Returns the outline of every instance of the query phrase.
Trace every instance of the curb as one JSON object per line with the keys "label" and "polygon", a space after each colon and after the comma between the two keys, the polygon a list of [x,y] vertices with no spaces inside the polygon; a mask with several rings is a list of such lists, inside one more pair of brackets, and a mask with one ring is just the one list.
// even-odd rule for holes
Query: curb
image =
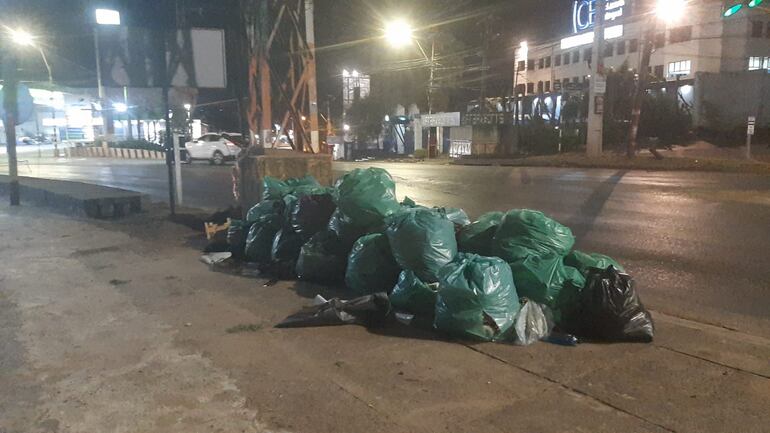
{"label": "curb", "polygon": [[[23,202],[31,202],[41,206],[49,207],[67,214],[98,219],[114,219],[141,212],[144,204],[148,203],[148,198],[140,193],[116,188],[112,188],[85,183],[26,177],[19,177],[19,184],[20,194]],[[9,195],[10,181],[8,176],[0,174],[0,194]]]}
{"label": "curb", "polygon": [[87,147],[68,147],[60,150],[60,155],[66,158],[81,157],[107,158],[122,159],[140,159],[161,160],[165,159],[165,153],[157,151],[138,149],[112,148],[107,148],[92,146]]}

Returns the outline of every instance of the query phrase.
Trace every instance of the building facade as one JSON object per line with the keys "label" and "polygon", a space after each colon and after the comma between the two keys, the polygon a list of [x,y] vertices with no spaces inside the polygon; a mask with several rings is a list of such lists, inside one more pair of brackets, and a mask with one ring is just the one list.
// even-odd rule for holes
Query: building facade
{"label": "building facade", "polygon": [[[667,83],[676,82],[683,101],[692,105],[696,125],[704,123],[704,107],[700,103],[706,96],[698,78],[702,76],[719,75],[729,77],[722,85],[740,86],[740,76],[764,75],[759,81],[764,82],[770,67],[770,14],[761,9],[744,7],[738,14],[728,18],[723,17],[725,3],[719,0],[681,1],[661,2],[665,7],[657,10],[655,1],[635,0],[606,0],[603,58],[606,70],[617,70],[624,66],[638,72],[641,63],[644,40],[652,41],[654,48],[649,65],[650,81],[665,89]],[[592,47],[594,39],[595,0],[577,0],[572,5],[572,22],[559,37],[545,41],[521,41],[514,64],[513,85],[517,96],[559,93],[564,89],[587,89],[592,75]],[[764,92],[757,92],[757,98],[762,98]]]}

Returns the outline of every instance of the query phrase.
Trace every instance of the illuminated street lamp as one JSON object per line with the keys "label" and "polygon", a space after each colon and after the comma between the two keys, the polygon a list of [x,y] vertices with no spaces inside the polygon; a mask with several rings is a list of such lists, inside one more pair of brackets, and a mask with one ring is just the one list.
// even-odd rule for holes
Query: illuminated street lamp
{"label": "illuminated street lamp", "polygon": [[399,48],[411,44],[413,37],[413,29],[409,24],[402,20],[395,20],[387,24],[385,28],[385,38],[392,47]]}
{"label": "illuminated street lamp", "polygon": [[23,46],[30,46],[34,45],[34,37],[30,33],[26,31],[21,29],[17,29],[7,28],[7,30],[11,39],[15,44]]}
{"label": "illuminated street lamp", "polygon": [[[674,23],[678,21],[683,17],[686,7],[686,0],[657,0],[656,13],[657,17],[668,24]],[[758,2],[762,0],[754,0]]]}
{"label": "illuminated street lamp", "polygon": [[119,102],[113,104],[113,108],[114,108],[116,112],[121,113],[126,113],[128,110],[128,106],[124,103],[119,103]]}
{"label": "illuminated street lamp", "polygon": [[428,95],[428,104],[429,114],[432,114],[432,96],[434,84],[435,68],[435,37],[431,39],[432,43],[430,56],[429,57],[418,39],[414,37],[414,30],[409,24],[402,20],[395,20],[385,24],[384,38],[393,48],[400,48],[409,45],[413,42],[416,44],[427,63],[429,63],[430,73]]}
{"label": "illuminated street lamp", "polygon": [[[95,21],[97,25],[94,28],[94,42],[96,62],[97,81],[98,95],[100,103],[104,106],[106,101],[105,100],[104,87],[102,83],[102,75],[100,57],[99,30],[99,26],[116,26],[121,24],[120,11],[109,9],[96,9],[94,12]],[[102,111],[102,115],[105,132],[108,136],[112,131],[112,121],[111,116],[107,115],[107,111]],[[106,146],[105,142],[102,146]]]}

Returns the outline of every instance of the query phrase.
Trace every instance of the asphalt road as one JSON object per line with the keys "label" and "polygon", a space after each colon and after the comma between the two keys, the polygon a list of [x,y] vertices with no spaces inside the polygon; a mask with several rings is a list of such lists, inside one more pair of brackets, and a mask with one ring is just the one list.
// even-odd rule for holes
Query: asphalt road
{"label": "asphalt road", "polygon": [[[539,209],[571,227],[577,238],[577,247],[582,250],[609,254],[623,263],[636,279],[644,301],[654,309],[670,314],[770,338],[770,178],[729,174],[547,168],[465,167],[439,165],[386,163],[377,165],[388,169],[397,181],[399,197],[406,195],[423,204],[462,207],[474,218],[487,211],[521,208]],[[54,160],[22,166],[19,174],[91,182],[145,192],[160,201],[167,198],[167,179],[164,164],[152,161],[122,161],[118,163],[102,160]],[[231,201],[230,168],[195,164],[184,168],[185,204],[196,207],[225,208]],[[343,163],[335,166],[337,173],[373,164]]]}

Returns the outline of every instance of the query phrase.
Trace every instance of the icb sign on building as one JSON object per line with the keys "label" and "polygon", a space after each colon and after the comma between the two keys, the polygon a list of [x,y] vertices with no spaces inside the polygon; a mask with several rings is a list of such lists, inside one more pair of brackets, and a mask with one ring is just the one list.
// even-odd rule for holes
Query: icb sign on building
{"label": "icb sign on building", "polygon": [[[596,0],[577,0],[573,2],[573,29],[574,33],[579,33],[593,28],[595,23],[596,7]],[[626,0],[608,0],[605,5],[605,22],[611,22],[623,16],[624,9],[626,5]]]}

